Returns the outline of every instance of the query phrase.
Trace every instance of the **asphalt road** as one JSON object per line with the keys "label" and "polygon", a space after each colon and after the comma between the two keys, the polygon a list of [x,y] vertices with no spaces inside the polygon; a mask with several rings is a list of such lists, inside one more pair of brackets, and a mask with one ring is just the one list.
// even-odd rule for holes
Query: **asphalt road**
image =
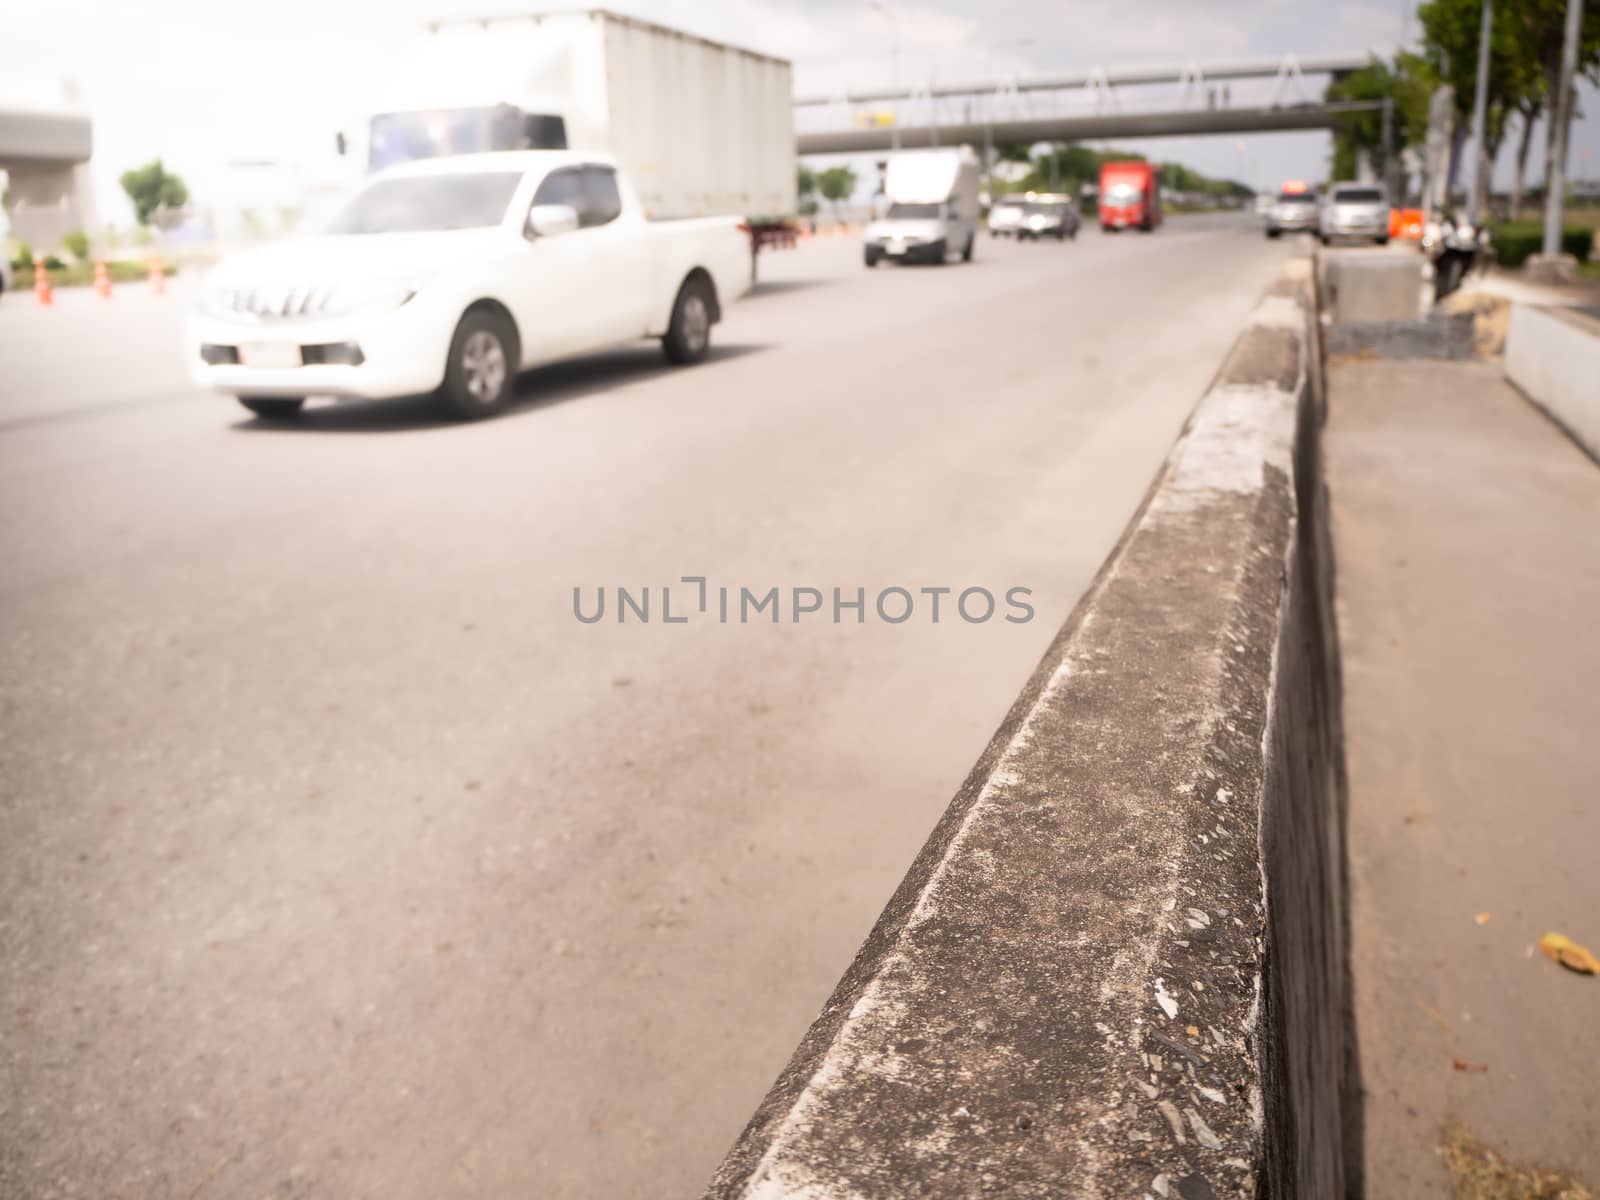
{"label": "asphalt road", "polygon": [[[185,383],[176,323],[187,284],[160,298],[126,287],[109,304],[78,292],[41,311],[24,295],[0,301],[0,1105],[0,1194],[10,1198],[693,1197],[781,1067],[1049,640],[1128,520],[1180,427],[1287,248],[1243,220],[1188,218],[1150,236],[1085,233],[1074,245],[982,243],[974,265],[863,270],[856,242],[823,238],[764,263],[767,284],[728,314],[708,364],[672,370],[651,344],[532,373],[518,409],[488,424],[442,424],[419,402],[313,410],[296,427],[270,427]],[[685,575],[736,589],[816,587],[828,602],[798,623],[729,620],[661,621],[659,588]],[[945,607],[934,624],[919,588],[1030,588],[1033,621],[966,623]],[[618,586],[656,590],[649,623],[579,623],[572,600]],[[873,595],[898,585],[920,602],[912,620],[892,625],[869,610]],[[832,622],[831,589],[867,590],[868,620]],[[693,609],[694,587],[678,585],[674,615]]]}

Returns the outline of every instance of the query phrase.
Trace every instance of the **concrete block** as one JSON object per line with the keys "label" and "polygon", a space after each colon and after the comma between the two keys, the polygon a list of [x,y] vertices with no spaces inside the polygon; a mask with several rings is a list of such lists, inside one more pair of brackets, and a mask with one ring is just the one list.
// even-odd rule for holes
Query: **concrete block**
{"label": "concrete block", "polygon": [[1357,1194],[1359,1095],[1348,1034],[1342,800],[1328,549],[1317,450],[1322,397],[1309,281],[1286,276],[1262,302],[1134,520],[919,855],[839,986],[705,1193],[716,1200],[967,1200],[971,1197],[1238,1197],[1264,1194],[1326,1200]]}
{"label": "concrete block", "polygon": [[1422,255],[1413,251],[1366,249],[1342,249],[1322,252],[1320,257],[1324,307],[1330,314],[1334,323],[1370,322],[1418,319],[1424,311],[1423,270],[1425,264]]}
{"label": "concrete block", "polygon": [[1508,378],[1564,428],[1593,457],[1600,461],[1600,314],[1593,310],[1514,304],[1505,346],[1505,367]]}

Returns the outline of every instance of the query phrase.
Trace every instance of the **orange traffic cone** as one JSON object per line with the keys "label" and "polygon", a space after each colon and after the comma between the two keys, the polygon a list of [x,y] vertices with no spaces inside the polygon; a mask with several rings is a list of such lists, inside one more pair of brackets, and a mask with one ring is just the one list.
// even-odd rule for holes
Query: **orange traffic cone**
{"label": "orange traffic cone", "polygon": [[36,256],[34,260],[34,289],[38,302],[42,306],[53,306],[53,292],[47,267],[41,257]]}
{"label": "orange traffic cone", "polygon": [[105,261],[97,258],[94,265],[94,289],[102,299],[110,299],[112,295],[112,287]]}
{"label": "orange traffic cone", "polygon": [[148,260],[149,281],[153,292],[157,294],[165,294],[165,281],[163,265],[159,256],[151,256]]}

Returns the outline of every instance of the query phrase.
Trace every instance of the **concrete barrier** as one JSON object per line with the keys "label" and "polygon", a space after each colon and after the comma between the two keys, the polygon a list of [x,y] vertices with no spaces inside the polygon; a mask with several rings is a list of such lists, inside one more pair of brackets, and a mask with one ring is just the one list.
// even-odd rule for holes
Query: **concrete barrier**
{"label": "concrete barrier", "polygon": [[1594,311],[1520,304],[1513,305],[1505,346],[1505,370],[1511,381],[1564,428],[1595,460],[1600,461],[1600,350],[1600,316]]}
{"label": "concrete barrier", "polygon": [[1421,318],[1425,310],[1423,256],[1417,252],[1383,251],[1370,248],[1323,249],[1317,258],[1320,268],[1320,304],[1336,324],[1411,321]]}
{"label": "concrete barrier", "polygon": [[1317,452],[1323,397],[1309,269],[1283,278],[1263,300],[1123,537],[954,800],[810,1031],[705,1192],[717,1200],[1017,1197],[1346,1197],[1359,1192],[1359,1100],[1347,986],[1342,784],[1327,538]]}

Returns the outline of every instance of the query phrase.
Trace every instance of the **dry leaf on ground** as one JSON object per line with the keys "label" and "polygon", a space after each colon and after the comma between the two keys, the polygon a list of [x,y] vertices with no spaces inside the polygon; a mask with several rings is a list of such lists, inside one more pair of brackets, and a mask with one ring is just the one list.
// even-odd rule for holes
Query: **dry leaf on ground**
{"label": "dry leaf on ground", "polygon": [[1538,943],[1539,949],[1548,957],[1575,972],[1591,975],[1600,974],[1600,960],[1585,947],[1557,933],[1546,933]]}

